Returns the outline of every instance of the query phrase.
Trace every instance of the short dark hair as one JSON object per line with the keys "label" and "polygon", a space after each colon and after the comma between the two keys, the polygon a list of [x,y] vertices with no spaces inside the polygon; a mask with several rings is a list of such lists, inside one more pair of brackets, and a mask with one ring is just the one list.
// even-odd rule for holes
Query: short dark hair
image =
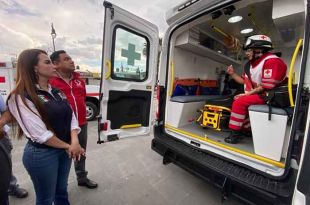
{"label": "short dark hair", "polygon": [[50,56],[51,61],[53,62],[59,60],[59,55],[67,52],[63,50],[57,50],[59,51],[54,51]]}

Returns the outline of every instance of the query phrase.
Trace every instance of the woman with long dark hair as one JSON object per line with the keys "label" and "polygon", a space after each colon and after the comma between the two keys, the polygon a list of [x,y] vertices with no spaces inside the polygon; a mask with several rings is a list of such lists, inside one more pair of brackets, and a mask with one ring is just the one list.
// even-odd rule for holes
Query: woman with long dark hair
{"label": "woman with long dark hair", "polygon": [[77,136],[80,130],[76,118],[71,109],[64,94],[60,91],[51,87],[48,82],[49,79],[57,74],[54,66],[45,51],[37,49],[29,49],[22,52],[19,56],[17,64],[17,71],[16,88],[13,90],[8,99],[8,106],[11,113],[19,124],[19,138],[24,134],[28,141],[25,147],[23,157],[23,163],[31,178],[35,189],[37,205],[66,205],[70,204],[68,200],[67,184],[71,163],[71,158],[78,160],[85,153],[79,144]]}

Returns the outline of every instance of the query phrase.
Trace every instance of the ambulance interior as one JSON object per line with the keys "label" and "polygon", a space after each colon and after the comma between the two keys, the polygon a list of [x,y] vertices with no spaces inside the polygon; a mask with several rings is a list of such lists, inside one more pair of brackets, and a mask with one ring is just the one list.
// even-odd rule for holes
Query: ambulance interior
{"label": "ambulance interior", "polygon": [[[286,111],[273,112],[268,122],[268,112],[253,110],[250,120],[252,131],[252,137],[245,137],[239,144],[228,144],[223,139],[229,135],[229,128],[226,126],[229,120],[232,96],[243,91],[243,85],[235,84],[225,73],[227,66],[232,65],[240,76],[246,60],[242,47],[248,37],[257,34],[263,34],[270,37],[273,43],[274,50],[271,51],[279,56],[286,62],[288,72],[298,40],[303,38],[305,11],[303,1],[259,0],[255,1],[241,1],[214,11],[183,25],[174,31],[171,37],[169,58],[169,68],[167,86],[167,95],[165,121],[166,132],[171,135],[201,149],[207,150],[255,168],[275,176],[281,176],[284,170],[289,142],[292,117],[294,111],[291,107],[289,117]],[[301,46],[294,61],[293,83],[298,84],[301,58]],[[205,107],[205,105],[215,105],[223,107]],[[203,113],[202,110],[211,108],[211,111]]]}

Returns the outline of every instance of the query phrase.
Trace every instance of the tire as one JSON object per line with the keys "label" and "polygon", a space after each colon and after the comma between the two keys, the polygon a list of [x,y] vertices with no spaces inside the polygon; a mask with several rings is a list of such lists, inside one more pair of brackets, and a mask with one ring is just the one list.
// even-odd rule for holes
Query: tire
{"label": "tire", "polygon": [[86,117],[87,121],[91,121],[95,119],[98,113],[98,109],[97,105],[96,105],[92,102],[87,101],[86,104]]}

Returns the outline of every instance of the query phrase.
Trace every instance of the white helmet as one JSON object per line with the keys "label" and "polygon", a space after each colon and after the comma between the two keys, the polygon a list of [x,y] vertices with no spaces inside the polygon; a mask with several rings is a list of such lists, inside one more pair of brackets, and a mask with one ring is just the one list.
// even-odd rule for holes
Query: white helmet
{"label": "white helmet", "polygon": [[272,47],[272,43],[271,38],[265,35],[254,35],[249,37],[248,38],[243,48],[245,49],[243,50],[254,48],[260,48],[268,50],[270,50],[274,47]]}

